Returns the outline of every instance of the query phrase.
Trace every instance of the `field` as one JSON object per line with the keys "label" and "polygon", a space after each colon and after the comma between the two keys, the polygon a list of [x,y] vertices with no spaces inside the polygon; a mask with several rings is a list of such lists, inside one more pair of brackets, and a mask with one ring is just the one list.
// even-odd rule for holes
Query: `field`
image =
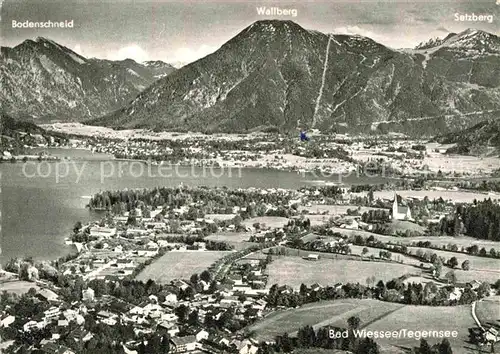
{"label": "field", "polygon": [[500,326],[500,296],[492,296],[485,299],[476,303],[476,314],[479,320],[483,326],[487,328],[492,325],[496,326],[498,329]]}
{"label": "field", "polygon": [[[458,338],[448,337],[454,353],[468,353],[470,345],[465,342],[469,339],[468,328],[476,327],[471,311],[471,306],[465,305],[461,306],[443,307],[419,306],[413,306],[407,305],[392,313],[366,326],[367,330],[399,331],[401,329],[425,331],[441,330],[458,331]],[[419,341],[414,338],[410,338],[402,336],[397,338],[376,339],[376,342],[382,346],[381,353],[385,352],[383,347],[398,346],[409,348],[419,345]],[[442,340],[441,338],[428,338],[427,340],[431,345]]]}
{"label": "field", "polygon": [[214,262],[228,253],[223,251],[187,251],[185,252],[168,252],[148,266],[137,276],[137,280],[146,281],[150,279],[162,284],[169,283],[171,280],[179,278],[184,279],[189,279],[192,274],[201,272],[206,269]]}
{"label": "field", "polygon": [[456,257],[460,266],[463,261],[469,260],[471,270],[497,273],[497,278],[500,278],[500,259],[490,258],[486,257],[472,256],[467,254],[438,250],[424,248],[414,247],[408,247],[408,250],[412,252],[412,254],[416,254],[417,250],[421,250],[422,252],[426,252],[426,251],[437,254],[438,256],[443,257],[446,261],[452,257]]}
{"label": "field", "polygon": [[[418,266],[423,262],[415,258],[407,256],[402,254],[396,253],[392,253],[392,257],[391,259],[398,262],[402,261],[404,264],[408,264]],[[372,255],[376,258],[379,258],[379,253],[381,249],[369,247],[366,247],[368,249],[368,253],[362,257],[367,258]],[[362,255],[362,252],[365,247],[361,246],[352,245],[350,246],[352,253],[358,255]]]}
{"label": "field", "polygon": [[237,215],[235,214],[206,214],[205,217],[205,219],[216,220],[222,221],[226,220],[230,220],[234,218]]}
{"label": "field", "polygon": [[330,259],[322,258],[316,261],[305,260],[299,257],[282,257],[272,262],[268,267],[269,278],[268,283],[269,288],[272,284],[287,285],[298,289],[302,283],[309,285],[316,283],[323,285],[332,285],[338,282],[344,283],[351,282],[365,284],[367,277],[375,276],[376,280],[380,280],[387,281],[408,273],[412,274],[419,273],[418,269],[410,265],[392,263],[350,260],[340,259]]}
{"label": "field", "polygon": [[330,324],[342,327],[347,327],[347,319],[352,316],[358,316],[363,323],[368,323],[405,305],[400,304],[385,302],[369,299],[360,300],[356,299],[344,299],[333,301],[326,301],[318,303],[308,304],[296,309],[291,309],[275,312],[250,327],[249,330],[255,332],[257,340],[273,340],[276,335],[285,333],[294,334],[301,326],[310,325],[316,329]]}
{"label": "field", "polygon": [[251,235],[251,233],[239,232],[221,232],[223,233],[218,233],[212,234],[204,238],[206,240],[225,242],[243,242],[248,241]]}
{"label": "field", "polygon": [[207,236],[205,240],[224,242],[234,247],[235,250],[241,250],[259,244],[257,243],[247,242],[251,235],[250,233],[240,232],[224,232],[222,233],[218,233]]}
{"label": "field", "polygon": [[423,235],[425,230],[423,227],[415,223],[409,221],[399,220],[392,220],[388,225],[388,233],[392,235],[395,235],[399,233],[403,233],[407,231],[409,231],[415,234],[416,235]]}
{"label": "field", "polygon": [[39,287],[35,283],[26,281],[7,281],[5,282],[0,283],[0,293],[4,292],[2,291],[6,291],[9,293],[14,293],[18,295],[20,295],[28,292],[30,288],[34,288],[39,291]]}
{"label": "field", "polygon": [[[457,202],[461,202],[472,203],[474,199],[481,200],[489,198],[494,199],[498,199],[500,196],[495,194],[490,195],[485,193],[463,191],[445,190],[400,190],[396,192],[403,197],[411,197],[422,198],[422,199],[426,196],[431,200],[435,199],[439,199],[441,197],[445,200],[451,200]],[[394,195],[394,191],[378,191],[374,192],[374,198],[387,199],[393,199]]]}
{"label": "field", "polygon": [[207,236],[204,240],[214,241],[225,242],[231,245],[237,251],[244,249],[257,244],[252,242],[247,242],[251,235],[250,233],[244,232],[222,232]]}
{"label": "field", "polygon": [[[358,206],[352,205],[330,205],[314,204],[310,206],[300,206],[298,211],[306,210],[312,213],[312,212],[321,213],[326,212],[328,213],[328,217],[336,215],[343,215],[347,214],[348,209],[354,210],[358,210]],[[371,207],[360,207],[360,215],[370,210],[387,210],[385,209],[375,208]]]}
{"label": "field", "polygon": [[[452,331],[456,330],[458,334],[457,338],[448,337],[454,353],[466,353],[470,352],[468,341],[468,328],[476,327],[472,315],[470,306],[437,307],[415,306],[384,302],[371,299],[341,299],[343,300],[327,301],[305,305],[299,308],[285,310],[273,313],[248,328],[249,331],[253,331],[258,340],[272,340],[275,336],[286,332],[293,335],[301,326],[310,325],[316,329],[323,326],[331,325],[341,327],[346,327],[347,319],[352,316],[358,316],[361,321],[360,328],[375,331],[398,331],[402,329],[417,331],[447,330]],[[406,335],[397,338],[375,339],[381,347],[381,353],[400,352],[397,347],[411,348],[419,346],[419,341]],[[427,338],[431,345],[441,340],[441,338]]]}
{"label": "field", "polygon": [[434,245],[445,246],[449,244],[455,244],[459,247],[467,247],[476,244],[480,248],[484,247],[489,251],[490,248],[494,248],[500,250],[500,242],[485,240],[481,240],[470,237],[434,236],[416,236],[410,237],[394,236],[382,235],[362,230],[351,230],[333,227],[332,231],[341,233],[340,234],[349,236],[354,235],[360,235],[365,238],[372,236],[378,240],[385,242],[404,244],[410,246],[412,243],[422,241],[429,241]]}
{"label": "field", "polygon": [[250,227],[255,223],[259,223],[262,225],[263,223],[266,227],[275,228],[280,228],[287,224],[289,220],[288,218],[282,217],[262,216],[264,217],[257,217],[248,219],[243,221],[242,225]]}
{"label": "field", "polygon": [[320,226],[327,223],[333,216],[334,215],[305,215],[305,218],[309,219],[311,222],[311,226]]}

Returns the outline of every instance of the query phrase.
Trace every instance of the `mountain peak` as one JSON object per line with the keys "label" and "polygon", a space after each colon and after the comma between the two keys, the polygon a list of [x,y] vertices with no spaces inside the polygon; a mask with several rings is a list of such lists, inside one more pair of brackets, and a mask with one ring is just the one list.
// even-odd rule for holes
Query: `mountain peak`
{"label": "mountain peak", "polygon": [[293,31],[300,30],[304,31],[306,30],[296,23],[290,20],[267,19],[263,20],[259,20],[253,23],[241,32],[258,31],[268,32],[283,31]]}
{"label": "mountain peak", "polygon": [[500,38],[494,34],[478,29],[470,28],[458,33],[449,33],[444,39],[437,38],[421,43],[414,48],[417,49],[428,49],[444,47],[453,48],[462,48],[478,50],[483,50],[491,52],[500,51]]}

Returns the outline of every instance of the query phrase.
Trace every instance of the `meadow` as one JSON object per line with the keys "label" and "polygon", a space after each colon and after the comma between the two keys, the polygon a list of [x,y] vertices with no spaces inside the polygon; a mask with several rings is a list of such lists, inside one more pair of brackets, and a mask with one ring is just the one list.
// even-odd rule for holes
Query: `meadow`
{"label": "meadow", "polygon": [[419,274],[420,270],[413,266],[404,264],[355,260],[321,258],[316,261],[305,260],[300,257],[290,256],[282,256],[272,262],[267,269],[269,275],[268,284],[268,288],[274,284],[287,285],[299,290],[301,284],[311,285],[317,283],[325,286],[337,283],[357,283],[366,284],[366,278],[374,276],[376,281],[381,280],[385,282],[406,274]]}
{"label": "meadow", "polygon": [[189,279],[192,274],[196,273],[200,273],[207,269],[213,262],[229,253],[226,251],[193,251],[179,252],[173,251],[167,253],[146,267],[135,279],[146,282],[147,280],[151,279],[161,284],[165,284],[174,279]]}
{"label": "meadow", "polygon": [[249,227],[253,227],[253,224],[257,223],[265,225],[265,227],[276,228],[280,228],[286,225],[289,221],[289,219],[284,217],[262,216],[264,217],[256,217],[252,218],[242,221],[242,225]]}
{"label": "meadow", "polygon": [[301,327],[309,325],[316,329],[330,324],[341,327],[347,327],[347,319],[352,316],[358,316],[362,323],[368,323],[405,305],[366,299],[362,300],[356,299],[341,299],[343,300],[327,301],[317,303],[307,304],[298,308],[293,309],[281,310],[273,313],[248,328],[250,331],[254,332],[258,340],[273,340],[276,336],[286,332],[292,335]]}
{"label": "meadow", "polygon": [[[467,305],[443,307],[406,305],[398,310],[366,326],[366,330],[387,331],[398,331],[402,329],[417,331],[429,331],[440,330],[457,331],[459,335],[455,338],[452,337],[448,338],[451,344],[454,353],[466,353],[470,351],[467,348],[471,345],[465,342],[469,339],[468,328],[476,327],[471,311],[471,306]],[[414,338],[410,338],[406,336],[395,338],[378,339],[377,342],[382,348],[398,346],[408,348],[419,346],[419,341]],[[427,340],[431,345],[441,341],[443,338],[428,338]],[[380,352],[384,352],[383,348]]]}

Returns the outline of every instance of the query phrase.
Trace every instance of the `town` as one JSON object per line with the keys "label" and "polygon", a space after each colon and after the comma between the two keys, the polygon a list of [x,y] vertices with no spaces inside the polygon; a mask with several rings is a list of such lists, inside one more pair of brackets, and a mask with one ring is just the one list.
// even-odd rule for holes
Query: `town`
{"label": "town", "polygon": [[[500,234],[496,220],[500,207],[485,194],[483,199],[459,203],[441,198],[433,199],[409,194],[405,196],[370,185],[304,187],[298,190],[245,188],[181,187],[100,192],[90,199],[88,207],[102,213],[102,220],[86,224],[77,221],[66,241],[77,251],[55,262],[41,262],[30,259],[11,259],[2,271],[1,332],[5,353],[40,351],[48,353],[113,352],[121,353],[198,352],[268,353],[315,346],[348,350],[357,353],[375,352],[394,345],[387,342],[376,343],[369,339],[308,339],[311,329],[320,331],[313,336],[322,336],[333,328],[356,330],[371,322],[387,324],[393,311],[408,311],[408,316],[422,315],[430,324],[453,308],[466,319],[457,338],[413,342],[413,347],[435,347],[463,345],[464,341],[492,347],[500,339],[496,322],[498,311],[497,293],[500,289],[500,249],[496,245]],[[299,316],[304,310],[313,312],[315,317]],[[360,310],[368,307],[377,309],[368,313]],[[415,330],[423,323],[412,324]]]}

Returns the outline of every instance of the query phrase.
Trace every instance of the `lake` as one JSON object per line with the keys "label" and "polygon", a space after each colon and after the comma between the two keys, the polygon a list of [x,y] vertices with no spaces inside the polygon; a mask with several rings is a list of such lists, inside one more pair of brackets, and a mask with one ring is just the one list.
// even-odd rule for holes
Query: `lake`
{"label": "lake", "polygon": [[[191,186],[226,186],[230,188],[249,187],[270,187],[296,189],[322,180],[339,181],[336,176],[326,178],[312,174],[304,174],[266,169],[216,169],[197,167],[163,167],[151,165],[136,161],[119,161],[103,154],[92,154],[86,150],[50,149],[50,153],[55,156],[70,156],[70,161],[13,163],[8,162],[0,164],[1,180],[1,248],[0,264],[5,264],[11,257],[31,256],[41,260],[57,258],[70,252],[72,248],[65,245],[64,238],[68,236],[75,222],[80,221],[85,222],[98,219],[100,214],[85,208],[90,196],[102,190],[132,188],[150,188],[158,186],[176,186],[182,183]],[[363,183],[355,175],[344,178],[344,183]],[[364,183],[383,183],[382,178],[365,179]]]}

